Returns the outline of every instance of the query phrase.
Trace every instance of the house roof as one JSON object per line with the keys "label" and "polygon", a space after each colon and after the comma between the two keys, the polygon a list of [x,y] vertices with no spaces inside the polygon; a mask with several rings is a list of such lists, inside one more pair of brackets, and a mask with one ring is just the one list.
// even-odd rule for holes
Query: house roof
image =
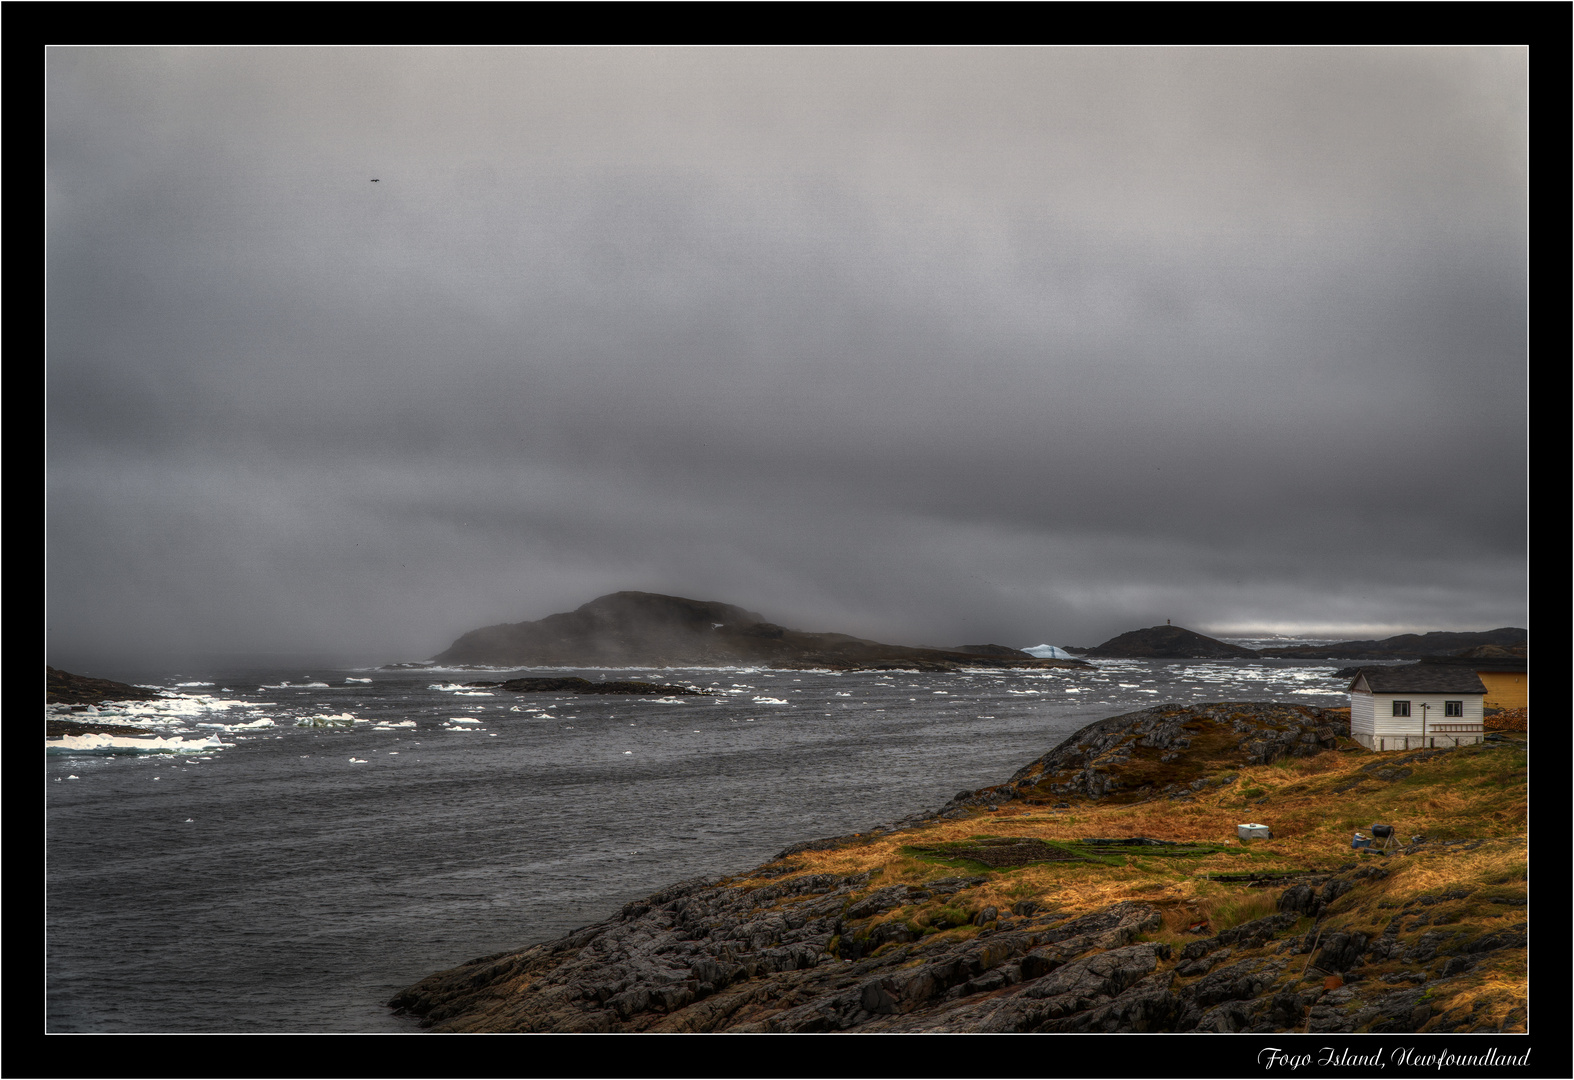
{"label": "house roof", "polygon": [[1363,681],[1367,690],[1374,693],[1439,693],[1486,694],[1486,687],[1474,670],[1446,665],[1415,664],[1402,667],[1361,667],[1348,688],[1355,691]]}

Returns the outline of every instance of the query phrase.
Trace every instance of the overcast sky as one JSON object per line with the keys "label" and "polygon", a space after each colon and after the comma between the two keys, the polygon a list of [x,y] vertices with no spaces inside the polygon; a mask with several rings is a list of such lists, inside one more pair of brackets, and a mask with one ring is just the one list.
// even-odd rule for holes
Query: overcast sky
{"label": "overcast sky", "polygon": [[51,662],[203,652],[328,652],[379,661],[430,657],[472,627],[544,617],[622,588],[728,601],[798,629],[843,631],[906,644],[1089,644],[1167,619],[1204,632],[1357,635],[1526,625],[1527,67],[1526,49],[54,49],[47,51],[48,617]]}

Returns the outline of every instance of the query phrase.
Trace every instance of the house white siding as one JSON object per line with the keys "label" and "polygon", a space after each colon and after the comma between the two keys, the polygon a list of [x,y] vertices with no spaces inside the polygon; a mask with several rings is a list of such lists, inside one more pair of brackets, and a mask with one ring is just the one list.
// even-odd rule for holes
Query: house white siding
{"label": "house white siding", "polygon": [[1351,732],[1353,738],[1370,748],[1376,745],[1372,740],[1375,734],[1373,695],[1369,692],[1351,690]]}
{"label": "house white siding", "polygon": [[[1354,739],[1369,749],[1383,751],[1455,746],[1481,742],[1483,735],[1483,695],[1463,693],[1450,694],[1430,693],[1367,693],[1351,690],[1351,732]],[[1462,716],[1450,717],[1445,715],[1445,701],[1462,701]],[[1395,700],[1410,702],[1410,716],[1392,716]]]}

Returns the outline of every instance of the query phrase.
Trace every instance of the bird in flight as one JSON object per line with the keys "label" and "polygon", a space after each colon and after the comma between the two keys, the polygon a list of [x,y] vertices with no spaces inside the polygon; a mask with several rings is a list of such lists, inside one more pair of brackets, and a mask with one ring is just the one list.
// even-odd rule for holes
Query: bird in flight
{"label": "bird in flight", "polygon": [[372,178],[369,182],[375,183],[380,182],[380,178]]}

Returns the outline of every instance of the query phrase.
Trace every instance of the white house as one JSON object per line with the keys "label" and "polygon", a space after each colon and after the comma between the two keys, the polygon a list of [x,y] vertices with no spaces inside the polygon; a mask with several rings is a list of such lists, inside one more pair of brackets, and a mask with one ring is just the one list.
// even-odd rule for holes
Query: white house
{"label": "white house", "polygon": [[1481,742],[1483,735],[1483,702],[1487,689],[1473,670],[1439,665],[1417,664],[1403,667],[1362,667],[1350,684],[1351,737],[1369,749],[1376,751],[1458,746]]}

